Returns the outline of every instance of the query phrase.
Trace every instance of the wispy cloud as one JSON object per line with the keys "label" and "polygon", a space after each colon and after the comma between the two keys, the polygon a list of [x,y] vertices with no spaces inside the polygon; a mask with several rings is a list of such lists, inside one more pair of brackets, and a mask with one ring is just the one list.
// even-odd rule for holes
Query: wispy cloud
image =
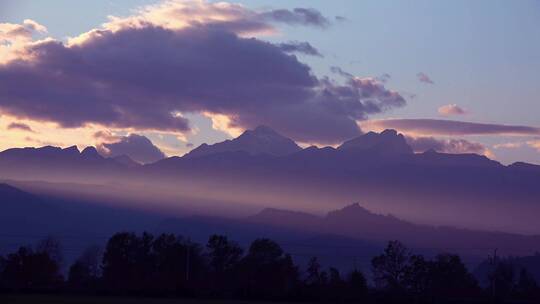
{"label": "wispy cloud", "polygon": [[295,53],[293,52],[314,56],[323,57],[321,53],[314,47],[309,43],[308,42],[290,41],[291,42],[286,42],[277,44],[278,47],[283,51],[287,53]]}
{"label": "wispy cloud", "polygon": [[20,130],[30,132],[34,132],[30,126],[24,123],[12,122],[7,127],[8,130]]}
{"label": "wispy cloud", "polygon": [[460,121],[432,119],[387,119],[383,120],[373,120],[362,122],[362,126],[372,129],[377,130],[389,128],[395,129],[409,134],[426,135],[444,135],[448,136],[463,135],[502,135],[529,136],[540,135],[540,128],[536,127],[515,125],[493,124]]}
{"label": "wispy cloud", "polygon": [[490,154],[489,150],[481,143],[472,142],[464,139],[439,139],[432,137],[416,137],[406,136],[407,141],[411,147],[415,152],[423,152],[431,149],[438,152],[458,154],[465,153]]}
{"label": "wispy cloud", "polygon": [[430,77],[426,74],[422,72],[418,72],[420,73],[417,73],[417,78],[420,82],[428,84],[434,84],[434,83]]}

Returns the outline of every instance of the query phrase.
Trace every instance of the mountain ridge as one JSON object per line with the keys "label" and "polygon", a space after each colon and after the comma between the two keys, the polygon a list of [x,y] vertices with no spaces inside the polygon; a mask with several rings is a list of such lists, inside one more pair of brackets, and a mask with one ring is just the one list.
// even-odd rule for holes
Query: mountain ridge
{"label": "mountain ridge", "polygon": [[302,150],[294,141],[278,133],[269,127],[263,126],[259,126],[253,130],[247,130],[236,138],[217,143],[211,145],[203,144],[187,153],[184,157],[189,158],[199,157],[217,153],[243,151],[253,155],[265,153],[276,156],[282,156]]}

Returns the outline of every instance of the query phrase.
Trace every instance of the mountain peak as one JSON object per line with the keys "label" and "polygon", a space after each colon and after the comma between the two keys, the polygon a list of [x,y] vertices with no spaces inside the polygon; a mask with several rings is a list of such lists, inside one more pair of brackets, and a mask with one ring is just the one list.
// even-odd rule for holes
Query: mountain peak
{"label": "mountain peak", "polygon": [[95,159],[99,159],[103,157],[98,153],[98,152],[96,148],[92,146],[88,146],[81,152],[81,156],[82,156],[85,158]]}
{"label": "mountain peak", "polygon": [[392,129],[387,129],[380,133],[370,132],[347,141],[338,147],[339,150],[348,150],[373,151],[382,154],[413,154],[412,148],[407,143],[403,135]]}
{"label": "mountain peak", "polygon": [[239,139],[243,137],[256,137],[260,139],[267,140],[289,140],[291,139],[287,138],[280,134],[276,131],[269,127],[264,125],[261,125],[252,130],[247,130],[242,133],[238,138],[232,140],[234,140]]}
{"label": "mountain peak", "polygon": [[69,147],[68,147],[62,150],[65,152],[73,155],[79,155],[80,152],[76,145],[74,145]]}
{"label": "mountain peak", "polygon": [[111,158],[116,162],[131,168],[137,167],[141,166],[141,164],[135,161],[130,157],[127,155],[124,154],[114,157]]}
{"label": "mountain peak", "polygon": [[367,209],[363,207],[357,202],[352,204],[351,204],[344,207],[340,209],[332,211],[328,213],[328,217],[333,216],[340,214],[345,214],[348,216],[369,215],[374,215],[372,212]]}
{"label": "mountain peak", "polygon": [[251,132],[253,132],[257,134],[266,134],[279,135],[276,131],[269,127],[265,125],[259,125]]}
{"label": "mountain peak", "polygon": [[247,130],[238,137],[231,140],[227,140],[222,142],[211,145],[203,144],[186,154],[186,157],[196,157],[225,152],[246,152],[253,155],[260,154],[268,154],[276,156],[280,156],[290,154],[301,150],[301,148],[292,140],[284,136],[267,126],[259,126],[253,130]]}

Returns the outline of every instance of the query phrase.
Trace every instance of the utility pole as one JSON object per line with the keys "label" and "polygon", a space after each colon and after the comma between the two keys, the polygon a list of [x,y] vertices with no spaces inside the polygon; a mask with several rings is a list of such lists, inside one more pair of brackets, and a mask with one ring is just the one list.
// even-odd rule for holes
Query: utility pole
{"label": "utility pole", "polygon": [[187,244],[186,265],[186,282],[190,281],[189,280],[190,270],[190,246],[191,245]]}

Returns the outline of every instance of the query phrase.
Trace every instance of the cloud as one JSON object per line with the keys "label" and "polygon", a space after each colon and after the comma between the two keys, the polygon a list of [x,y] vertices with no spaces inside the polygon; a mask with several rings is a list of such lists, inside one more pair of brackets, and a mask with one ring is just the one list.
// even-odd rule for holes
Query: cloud
{"label": "cloud", "polygon": [[539,152],[540,152],[540,139],[532,139],[532,140],[516,142],[510,142],[498,144],[492,146],[496,149],[515,149],[523,147],[529,147],[535,149]]}
{"label": "cloud", "polygon": [[0,44],[17,40],[31,40],[33,33],[46,33],[47,31],[46,27],[40,24],[33,20],[29,19],[25,19],[22,24],[4,23],[0,23]]}
{"label": "cloud", "polygon": [[391,78],[391,75],[387,73],[385,73],[377,77],[377,80],[383,83],[387,83]]}
{"label": "cloud", "polygon": [[[258,39],[239,36],[258,18],[252,17],[261,14],[236,5],[198,1],[199,6],[174,6],[172,1],[160,6],[146,8],[137,15],[125,18],[113,18],[101,28],[90,31],[72,39],[67,44],[50,39],[26,45],[20,58],[0,65],[0,111],[16,117],[40,121],[54,122],[65,128],[82,127],[90,124],[116,129],[172,132],[178,134],[192,130],[189,120],[181,113],[204,113],[226,117],[228,128],[252,128],[263,123],[286,135],[303,142],[336,143],[358,135],[360,131],[356,122],[376,113],[405,105],[405,99],[398,93],[388,89],[374,78],[349,76],[344,83],[337,83],[327,78],[318,78],[313,75],[311,68],[275,45]],[[274,19],[289,23],[314,25],[323,22],[312,10],[295,10],[293,16],[303,16],[302,22],[292,21],[280,13],[272,15]],[[176,18],[182,14],[190,17],[186,20]]]}
{"label": "cloud", "polygon": [[166,157],[164,153],[147,138],[145,136],[134,134],[130,134],[130,135],[119,138],[119,141],[110,143],[103,143],[97,146],[99,153],[106,157],[114,157],[122,155],[126,155],[138,162],[143,163],[151,163],[162,159]]}
{"label": "cloud", "polygon": [[107,130],[101,130],[94,133],[93,136],[99,143],[111,143],[119,141],[122,137],[120,136],[115,135],[111,132]]}
{"label": "cloud", "polygon": [[295,52],[313,56],[323,57],[321,53],[314,47],[309,43],[308,42],[290,41],[291,42],[281,43],[277,45],[283,52],[287,53],[291,53]]}
{"label": "cloud", "polygon": [[70,40],[70,44],[75,44],[88,39],[95,35],[99,35],[102,30],[107,30],[115,32],[127,28],[141,28],[152,25],[174,30],[184,29],[190,27],[204,26],[224,30],[245,36],[272,34],[276,32],[273,24],[285,24],[293,26],[308,26],[320,28],[328,27],[331,23],[318,11],[311,8],[296,8],[292,10],[284,9],[257,11],[249,9],[240,4],[221,2],[210,2],[203,0],[171,0],[145,6],[137,10],[135,14],[127,17],[109,16],[109,21],[103,24],[102,29],[94,29]]}
{"label": "cloud", "polygon": [[361,123],[362,127],[375,130],[387,129],[388,128],[395,129],[405,133],[419,135],[443,135],[447,136],[466,135],[504,135],[527,136],[540,135],[540,128],[527,126],[479,123],[447,120],[429,119],[387,119],[383,120],[374,120],[366,121]]}
{"label": "cloud", "polygon": [[416,137],[406,136],[406,140],[413,150],[415,152],[423,152],[432,149],[438,152],[446,153],[459,154],[465,153],[488,154],[488,149],[483,145],[479,143],[472,142],[462,139],[439,139],[432,137]]}
{"label": "cloud", "polygon": [[444,105],[438,108],[438,113],[441,115],[446,116],[457,115],[461,115],[466,114],[466,111],[462,108],[456,104],[447,104],[449,105]]}
{"label": "cloud", "polygon": [[417,74],[417,77],[419,81],[427,84],[434,84],[434,83],[428,75],[422,72],[421,72]]}
{"label": "cloud", "polygon": [[288,24],[295,25],[300,25],[315,26],[323,28],[328,27],[330,24],[329,20],[325,17],[318,11],[314,9],[308,8],[295,8],[292,10],[282,9],[278,9],[262,13],[259,15],[267,20],[281,22]]}
{"label": "cloud", "polygon": [[531,140],[526,142],[526,144],[530,147],[536,149],[539,153],[540,151],[540,140],[538,139],[536,140]]}
{"label": "cloud", "polygon": [[507,143],[503,143],[494,145],[493,147],[496,149],[516,149],[522,147],[524,143],[520,142],[509,142]]}
{"label": "cloud", "polygon": [[20,130],[30,132],[34,132],[31,127],[26,124],[22,123],[12,122],[14,123],[10,123],[7,127],[8,130]]}
{"label": "cloud", "polygon": [[30,19],[25,19],[22,24],[4,23],[0,23],[0,64],[1,64],[20,57],[19,51],[24,48],[25,45],[31,43],[32,39],[35,34],[42,34],[47,32],[47,29],[42,25]]}
{"label": "cloud", "polygon": [[355,77],[352,74],[347,72],[341,68],[336,66],[331,66],[330,69],[331,72],[336,74],[345,78],[350,78],[348,79]]}

